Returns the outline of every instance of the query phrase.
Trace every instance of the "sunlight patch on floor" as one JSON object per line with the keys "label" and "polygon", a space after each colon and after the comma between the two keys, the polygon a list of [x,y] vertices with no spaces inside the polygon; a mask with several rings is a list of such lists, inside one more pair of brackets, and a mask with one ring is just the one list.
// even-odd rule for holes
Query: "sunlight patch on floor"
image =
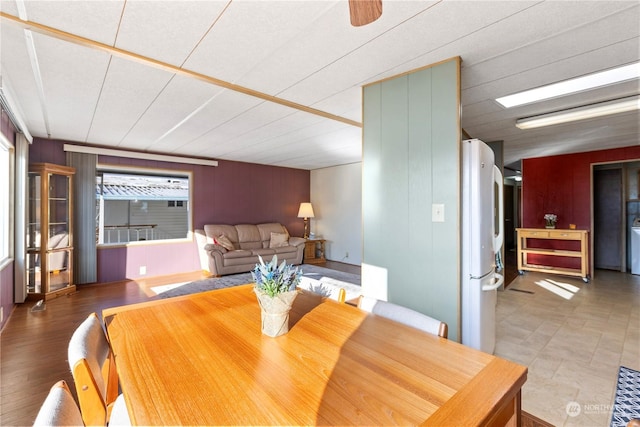
{"label": "sunlight patch on floor", "polygon": [[159,295],[163,293],[182,286],[192,282],[178,282],[178,283],[156,286],[150,288],[150,289],[155,295]]}
{"label": "sunlight patch on floor", "polygon": [[556,281],[551,279],[546,279],[544,280],[536,281],[535,284],[569,301],[580,289],[580,288],[570,284]]}

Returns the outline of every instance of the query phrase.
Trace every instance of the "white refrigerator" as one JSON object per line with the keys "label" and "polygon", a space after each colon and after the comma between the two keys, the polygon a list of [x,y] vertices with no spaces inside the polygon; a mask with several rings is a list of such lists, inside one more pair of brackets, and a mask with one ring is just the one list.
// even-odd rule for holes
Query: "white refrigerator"
{"label": "white refrigerator", "polygon": [[461,233],[462,237],[461,270],[461,331],[463,344],[491,354],[495,351],[496,329],[495,321],[496,315],[497,289],[504,283],[504,277],[495,271],[496,262],[495,253],[501,250],[503,242],[503,180],[501,172],[494,164],[494,153],[490,147],[478,139],[462,141],[462,216]]}

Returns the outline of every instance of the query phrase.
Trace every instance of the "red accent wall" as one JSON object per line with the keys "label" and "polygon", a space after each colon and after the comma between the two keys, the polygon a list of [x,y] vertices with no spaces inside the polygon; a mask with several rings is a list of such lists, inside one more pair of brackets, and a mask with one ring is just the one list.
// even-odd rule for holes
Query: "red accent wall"
{"label": "red accent wall", "polygon": [[[577,229],[590,230],[591,222],[591,165],[597,163],[614,162],[628,160],[640,159],[640,146],[631,146],[622,148],[529,159],[524,159],[522,163],[523,184],[522,191],[522,223],[524,228],[544,228],[545,222],[543,218],[545,213],[555,213],[558,217],[557,228],[568,229],[570,224],[576,224]],[[551,259],[542,257],[534,259],[534,256],[529,256],[532,262],[547,265],[555,265],[569,267],[578,267],[580,261],[556,258]],[[571,244],[566,242],[560,242],[551,246],[558,249],[569,248]],[[544,244],[540,242],[531,242],[542,247]],[[562,260],[567,262],[557,262]]]}
{"label": "red accent wall", "polygon": [[[304,170],[222,160],[217,167],[105,156],[99,156],[99,163],[104,164],[156,168],[193,172],[193,202],[192,207],[194,228],[198,229],[209,223],[222,223],[231,224],[248,223],[279,222],[286,226],[291,236],[301,236],[303,232],[303,221],[297,218],[298,204],[310,200],[310,171]],[[152,276],[199,270],[200,265],[195,242],[185,243],[161,243],[109,248],[105,247],[98,250],[98,282],[108,282],[139,277],[139,266],[146,266],[148,276]],[[66,156],[63,150],[64,141],[36,139],[30,150],[30,162],[45,162],[65,164]]]}

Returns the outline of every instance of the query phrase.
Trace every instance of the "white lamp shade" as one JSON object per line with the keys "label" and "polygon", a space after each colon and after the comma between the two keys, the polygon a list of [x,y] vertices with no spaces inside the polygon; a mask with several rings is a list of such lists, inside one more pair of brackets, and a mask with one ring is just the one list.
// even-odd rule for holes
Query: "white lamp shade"
{"label": "white lamp shade", "polygon": [[312,204],[308,202],[304,202],[306,203],[301,203],[300,206],[299,211],[297,216],[300,218],[313,218],[314,216],[314,212],[312,206]]}

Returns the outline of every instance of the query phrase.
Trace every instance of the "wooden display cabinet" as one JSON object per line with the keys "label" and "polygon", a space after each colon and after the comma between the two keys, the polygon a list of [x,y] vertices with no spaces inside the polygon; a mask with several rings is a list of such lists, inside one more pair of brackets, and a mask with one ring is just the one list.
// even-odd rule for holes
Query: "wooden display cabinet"
{"label": "wooden display cabinet", "polygon": [[72,186],[75,169],[70,167],[46,163],[31,164],[29,169],[28,194],[27,257],[26,261],[27,277],[27,300],[50,299],[76,291],[73,282],[73,255]]}

